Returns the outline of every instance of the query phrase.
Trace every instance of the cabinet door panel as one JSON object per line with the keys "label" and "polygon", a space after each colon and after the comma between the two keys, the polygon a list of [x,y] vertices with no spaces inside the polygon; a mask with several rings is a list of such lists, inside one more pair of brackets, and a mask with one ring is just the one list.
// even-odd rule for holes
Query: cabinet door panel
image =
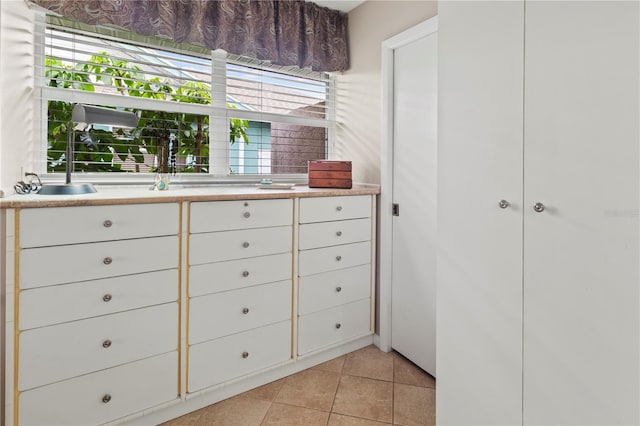
{"label": "cabinet door panel", "polygon": [[370,297],[371,289],[371,265],[368,264],[350,268],[302,277],[299,280],[299,314],[302,315],[362,299]]}
{"label": "cabinet door panel", "polygon": [[[524,330],[524,424],[568,424],[593,425],[640,424],[639,351],[640,343],[639,292],[640,178],[639,174],[640,12],[638,2],[527,2],[526,15],[526,63],[525,122]],[[531,208],[540,201],[547,208],[538,214]]]}
{"label": "cabinet door panel", "polygon": [[370,312],[370,298],[305,315],[299,317],[298,355],[302,355],[336,343],[368,334],[370,330],[371,319]]}
{"label": "cabinet door panel", "polygon": [[192,392],[230,380],[237,377],[261,370],[270,366],[285,362],[291,358],[291,321],[284,321],[278,323],[191,346],[189,350],[189,374],[188,391]]}
{"label": "cabinet door panel", "polygon": [[178,267],[178,236],[169,236],[151,238],[49,247],[26,249],[20,251],[20,288],[24,289],[110,277]]}
{"label": "cabinet door panel", "polygon": [[291,225],[293,221],[293,201],[289,199],[274,199],[272,200],[250,200],[199,202],[191,203],[190,207],[191,213],[190,232],[195,233],[278,226]]}
{"label": "cabinet door panel", "polygon": [[178,300],[178,274],[176,269],[166,270],[62,285],[43,287],[25,290],[20,293],[20,312],[19,326],[22,330],[130,310],[141,307],[160,304]]}
{"label": "cabinet door panel", "polygon": [[205,263],[221,261],[288,252],[292,251],[292,226],[277,227],[196,234],[190,235],[189,265],[195,265]]}
{"label": "cabinet door panel", "polygon": [[371,239],[371,221],[368,217],[367,219],[360,219],[340,221],[325,222],[300,225],[299,242],[299,249],[302,250],[357,242],[366,241]]}
{"label": "cabinet door panel", "polygon": [[[162,355],[142,360],[20,393],[19,400],[19,424],[33,426],[70,425],[84,426],[102,424],[178,398],[178,353],[174,351]],[[102,402],[106,394],[111,398],[106,402]]]}
{"label": "cabinet door panel", "polygon": [[291,279],[292,275],[292,253],[283,253],[275,255],[257,257],[198,265],[190,267],[189,278],[189,293],[190,297],[253,286],[259,284]]}
{"label": "cabinet door panel", "polygon": [[137,238],[178,234],[179,225],[178,204],[174,203],[157,204],[91,206],[80,206],[76,207],[23,209],[20,214],[20,247],[35,247]]}
{"label": "cabinet door panel", "polygon": [[[465,2],[439,1],[438,90],[439,104],[438,179],[438,228],[436,352],[437,360],[437,424],[510,425],[522,423],[522,233],[523,84],[524,6],[522,2]],[[497,205],[502,198],[511,204],[503,210]]]}
{"label": "cabinet door panel", "polygon": [[305,223],[320,222],[349,219],[371,217],[371,196],[365,195],[363,196],[342,196],[330,197],[304,198],[300,199],[300,204],[299,223]]}
{"label": "cabinet door panel", "polygon": [[371,263],[371,241],[335,246],[309,250],[299,252],[299,275],[303,276],[366,264]]}
{"label": "cabinet door panel", "polygon": [[242,289],[202,296],[190,299],[189,304],[190,321],[189,326],[189,343],[193,344],[281,321],[291,318],[291,280],[278,282]]}
{"label": "cabinet door panel", "polygon": [[[20,333],[19,340],[20,349],[18,390],[23,390],[122,364],[131,361],[174,350],[178,343],[178,308],[176,302],[157,306],[30,330]],[[110,342],[109,346],[104,346],[106,341]]]}

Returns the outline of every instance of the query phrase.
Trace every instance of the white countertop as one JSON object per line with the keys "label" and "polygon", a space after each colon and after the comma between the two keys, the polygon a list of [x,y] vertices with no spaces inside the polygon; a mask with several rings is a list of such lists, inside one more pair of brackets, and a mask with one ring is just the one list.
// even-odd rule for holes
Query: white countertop
{"label": "white countertop", "polygon": [[380,194],[380,185],[366,184],[354,184],[352,189],[322,188],[310,188],[306,186],[295,186],[291,189],[266,189],[253,184],[249,185],[202,185],[184,186],[177,184],[164,191],[150,190],[148,185],[112,186],[104,186],[96,185],[97,193],[74,195],[63,195],[15,194],[0,199],[0,208],[28,208],[74,206],[83,205],[100,205],[169,202],[221,200],[286,198],[330,196],[365,195]]}

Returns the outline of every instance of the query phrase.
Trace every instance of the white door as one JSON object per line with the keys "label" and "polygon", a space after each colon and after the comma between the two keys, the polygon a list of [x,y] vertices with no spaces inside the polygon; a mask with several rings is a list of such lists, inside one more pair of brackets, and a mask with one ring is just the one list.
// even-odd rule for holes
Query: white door
{"label": "white door", "polygon": [[[439,42],[438,241],[437,366],[436,411],[438,425],[518,425],[522,418],[522,249],[523,65],[524,5],[518,2],[467,2],[439,1]],[[507,202],[504,209],[499,206],[500,199]]]}
{"label": "white door", "polygon": [[434,376],[436,372],[435,348],[436,266],[437,131],[437,31],[394,50],[394,74],[393,190],[393,201],[399,208],[398,215],[393,217],[392,232],[392,299],[391,344],[394,349]]}
{"label": "white door", "polygon": [[[534,2],[526,5],[525,108],[524,345],[524,424],[538,425],[561,424],[587,425],[640,424],[639,317],[639,222],[640,166],[639,161],[640,35],[639,2]],[[545,209],[539,213],[532,208],[539,201]]]}

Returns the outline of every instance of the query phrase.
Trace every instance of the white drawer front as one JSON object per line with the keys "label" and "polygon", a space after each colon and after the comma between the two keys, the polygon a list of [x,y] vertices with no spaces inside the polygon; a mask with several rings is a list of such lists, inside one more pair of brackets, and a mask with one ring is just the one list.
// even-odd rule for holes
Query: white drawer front
{"label": "white drawer front", "polygon": [[308,223],[329,221],[370,217],[372,207],[371,200],[371,196],[366,195],[360,196],[347,196],[304,198],[300,198],[300,204],[299,223]]}
{"label": "white drawer front", "polygon": [[192,265],[274,254],[292,252],[292,226],[278,227],[197,234],[190,235],[189,265]]}
{"label": "white drawer front", "polygon": [[371,263],[371,241],[322,248],[302,251],[299,252],[299,275],[303,276],[366,264]]}
{"label": "white drawer front", "polygon": [[[36,387],[166,352],[176,349],[178,342],[178,307],[176,303],[167,304],[78,321],[25,331],[19,335],[20,352],[19,369],[19,389],[24,390]],[[108,340],[110,345],[105,347]]]}
{"label": "white drawer front", "polygon": [[274,283],[193,298],[189,302],[190,319],[189,324],[189,344],[194,344],[281,321],[291,319],[291,280]]}
{"label": "white drawer front", "polygon": [[371,266],[369,264],[365,265],[302,277],[299,279],[299,314],[303,315],[351,302],[370,297],[371,289]]}
{"label": "white drawer front", "polygon": [[172,400],[177,399],[178,375],[178,355],[176,351],[161,355],[31,390],[21,393],[19,398],[20,404],[18,424],[28,426],[78,425],[84,426],[102,424]]}
{"label": "white drawer front", "polygon": [[178,203],[162,203],[156,204],[92,206],[22,209],[20,215],[20,246],[24,248],[102,241],[169,235],[177,235],[179,226],[179,214]]}
{"label": "white drawer front", "polygon": [[82,244],[65,246],[26,249],[20,251],[20,285],[22,289],[74,282],[175,268],[178,266],[178,236],[167,236],[121,241]]}
{"label": "white drawer front", "polygon": [[62,285],[23,290],[20,294],[19,327],[23,330],[129,310],[142,307],[156,305],[176,301],[178,297],[178,274],[177,269],[166,270]]}
{"label": "white drawer front", "polygon": [[299,232],[299,249],[302,250],[344,244],[367,241],[371,239],[371,218],[314,223],[300,225]]}
{"label": "white drawer front", "polygon": [[213,293],[252,286],[260,284],[285,280],[292,278],[292,256],[290,252],[280,254],[199,265],[191,267],[189,274],[189,296],[193,297]]}
{"label": "white drawer front", "polygon": [[192,392],[230,380],[287,361],[291,358],[291,321],[286,321],[195,345],[189,348],[189,366],[188,391]]}
{"label": "white drawer front", "polygon": [[300,355],[346,340],[368,334],[371,330],[370,323],[370,299],[364,299],[356,302],[302,316],[299,319],[298,355]]}
{"label": "white drawer front", "polygon": [[230,230],[292,225],[293,219],[293,199],[269,199],[267,200],[246,200],[228,201],[194,202],[190,203],[190,232],[195,233]]}

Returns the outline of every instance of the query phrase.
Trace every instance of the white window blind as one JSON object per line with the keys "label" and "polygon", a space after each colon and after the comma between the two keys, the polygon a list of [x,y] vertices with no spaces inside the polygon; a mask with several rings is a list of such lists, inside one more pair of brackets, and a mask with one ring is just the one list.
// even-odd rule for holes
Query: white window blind
{"label": "white window blind", "polygon": [[326,74],[290,68],[276,67],[254,60],[191,46],[179,46],[166,41],[141,37],[111,29],[89,27],[50,16],[47,22],[41,21],[37,29],[37,71],[42,119],[43,156],[41,171],[55,173],[64,171],[66,160],[64,153],[71,108],[75,102],[134,111],[139,117],[139,127],[129,130],[110,126],[73,124],[73,138],[75,146],[74,169],[76,173],[130,172],[147,173],[159,170],[174,173],[212,174],[219,177],[229,175],[304,174],[308,160],[327,158],[334,103],[332,78]]}

